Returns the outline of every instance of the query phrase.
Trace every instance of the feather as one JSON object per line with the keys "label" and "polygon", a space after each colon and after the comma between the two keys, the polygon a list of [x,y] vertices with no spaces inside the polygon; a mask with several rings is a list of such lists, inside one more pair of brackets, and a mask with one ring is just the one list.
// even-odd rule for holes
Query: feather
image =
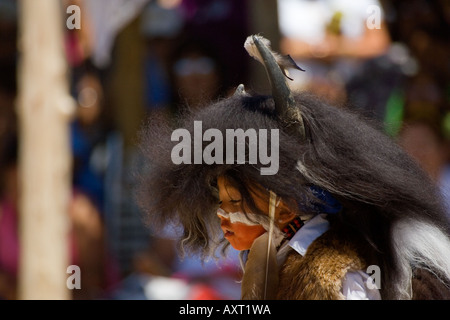
{"label": "feather", "polygon": [[246,93],[245,88],[243,84],[240,84],[236,89],[234,94],[232,95],[237,96],[248,96],[247,91]]}
{"label": "feather", "polygon": [[274,240],[273,242],[275,207],[276,197],[275,193],[270,192],[270,205],[269,210],[270,224],[269,231],[254,240],[249,252],[247,261],[245,265],[241,289],[241,298],[244,300],[266,300],[275,299],[278,288],[278,269],[276,257],[276,248]]}
{"label": "feather", "polygon": [[244,273],[241,286],[241,300],[268,300],[275,299],[277,293],[278,283],[278,270],[276,258],[276,249],[274,245],[269,245],[269,233],[266,232],[256,239],[250,249],[244,270]]}

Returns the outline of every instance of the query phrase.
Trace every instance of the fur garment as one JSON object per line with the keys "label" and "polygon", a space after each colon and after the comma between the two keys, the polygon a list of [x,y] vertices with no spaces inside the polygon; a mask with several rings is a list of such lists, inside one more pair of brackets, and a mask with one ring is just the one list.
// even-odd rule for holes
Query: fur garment
{"label": "fur garment", "polygon": [[365,270],[367,263],[358,255],[356,247],[351,243],[341,238],[334,230],[330,229],[312,243],[308,248],[306,254],[302,256],[292,249],[288,254],[285,262],[280,270],[279,281],[279,290],[276,298],[286,300],[344,300],[345,298],[341,291],[343,279],[348,271]]}
{"label": "fur garment", "polygon": [[[293,249],[288,253],[284,263],[280,269],[277,299],[286,300],[344,300],[346,296],[342,295],[342,285],[348,271],[367,270],[368,264],[363,257],[363,247],[354,244],[358,243],[349,239],[348,234],[344,236],[335,227],[326,232],[312,243],[303,257]],[[430,272],[421,268],[413,271],[412,286],[412,300],[450,300],[450,286],[446,285],[440,281]],[[387,293],[380,290],[381,297]]]}

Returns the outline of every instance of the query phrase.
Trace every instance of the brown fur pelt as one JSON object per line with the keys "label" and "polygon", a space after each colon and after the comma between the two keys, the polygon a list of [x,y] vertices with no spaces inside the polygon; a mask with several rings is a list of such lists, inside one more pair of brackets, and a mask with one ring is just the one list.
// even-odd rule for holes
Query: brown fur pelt
{"label": "brown fur pelt", "polygon": [[450,284],[445,284],[437,279],[432,273],[424,269],[415,270],[412,281],[412,287],[413,293],[412,300],[450,300]]}
{"label": "brown fur pelt", "polygon": [[[344,300],[346,296],[342,295],[342,283],[348,271],[366,270],[368,264],[361,254],[362,248],[346,237],[336,229],[332,228],[314,241],[308,248],[306,255],[302,256],[292,248],[280,270],[277,299],[286,300]],[[422,268],[413,271],[412,286],[412,300],[450,300],[450,284],[441,282],[434,274]],[[382,297],[386,293],[380,292]]]}
{"label": "brown fur pelt", "polygon": [[342,282],[348,271],[365,270],[366,266],[366,262],[357,253],[357,248],[350,243],[335,235],[334,230],[329,230],[312,243],[303,257],[292,249],[288,254],[287,258],[280,271],[280,282],[277,298],[285,300],[341,300],[346,299],[341,292]]}

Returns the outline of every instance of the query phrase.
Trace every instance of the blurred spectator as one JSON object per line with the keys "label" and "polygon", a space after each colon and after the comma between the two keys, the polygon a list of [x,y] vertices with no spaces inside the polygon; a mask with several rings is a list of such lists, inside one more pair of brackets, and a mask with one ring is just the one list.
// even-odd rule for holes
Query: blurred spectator
{"label": "blurred spectator", "polygon": [[450,24],[450,6],[448,1],[406,0],[388,1],[382,0],[383,6],[386,10],[387,24],[393,41],[402,42],[409,48],[418,61],[421,69],[432,74],[440,84],[443,81],[448,82],[450,69],[442,66],[448,66],[449,49],[448,42],[448,32]]}
{"label": "blurred spectator", "polygon": [[[205,44],[203,45],[214,49],[215,56],[225,67],[222,71],[220,86],[226,91],[240,83],[247,83],[249,70],[248,65],[250,60],[245,50],[236,50],[236,48],[240,48],[249,34],[249,29],[251,22],[254,18],[250,9],[249,1],[233,0],[181,0],[179,7],[184,23],[182,33],[194,36]],[[261,32],[260,29],[254,32]]]}
{"label": "blurred spectator", "polygon": [[[397,107],[395,99],[399,93],[403,94],[405,83],[409,72],[407,65],[413,60],[404,44],[394,43],[389,46],[386,53],[373,58],[360,61],[358,67],[354,69],[352,74],[349,75],[345,86],[348,96],[348,103],[354,108],[359,110],[367,116],[376,119],[381,123],[386,121],[386,129],[391,134],[395,136],[398,124],[393,111]],[[403,105],[399,108],[403,108]]]}
{"label": "blurred spectator", "polygon": [[217,53],[212,45],[207,40],[193,37],[184,34],[174,49],[171,60],[171,68],[170,72],[173,90],[173,102],[176,108],[186,108],[193,109],[201,107],[202,105],[218,98],[225,93],[224,81],[224,65],[218,57]]}
{"label": "blurred spectator", "polygon": [[386,13],[386,20],[390,35],[394,42],[403,44],[409,52],[410,59],[405,64],[408,78],[398,96],[398,100],[404,109],[404,118],[420,118],[435,121],[450,110],[450,100],[448,94],[450,75],[449,61],[450,51],[448,40],[448,32],[450,25],[450,6],[448,1],[406,0],[389,1],[381,0]]}
{"label": "blurred spectator", "polygon": [[[105,242],[105,229],[102,223],[101,217],[97,209],[92,203],[87,196],[79,192],[74,192],[68,210],[71,226],[69,240],[70,263],[79,266],[81,270],[81,289],[72,290],[72,299],[97,299],[102,297],[110,286],[118,282],[118,269],[108,251]],[[17,299],[17,293],[18,271],[20,260],[19,208],[20,192],[18,181],[18,142],[16,137],[12,136],[9,140],[5,149],[2,154],[0,170],[2,185],[0,199],[0,299]]]}
{"label": "blurred spectator", "polygon": [[405,87],[404,98],[405,118],[408,119],[418,120],[419,119],[430,122],[439,122],[439,120],[447,102],[445,98],[444,88],[439,83],[436,77],[427,71],[421,71],[408,79]]}
{"label": "blurred spectator", "polygon": [[171,45],[170,39],[162,38],[147,39],[147,54],[144,62],[145,74],[144,84],[145,86],[145,104],[147,112],[151,113],[157,111],[166,111],[170,108],[171,100],[171,90],[167,61],[167,57],[170,51]]}
{"label": "blurred spectator", "polygon": [[384,53],[389,43],[389,36],[386,30],[385,26],[382,6],[378,0],[364,0],[356,2],[347,0],[310,1],[306,0],[295,1],[285,0],[278,0],[278,10],[280,29],[282,36],[281,47],[283,52],[291,54],[295,58],[305,58],[330,59],[342,57],[352,57],[367,58],[377,56]]}
{"label": "blurred spectator", "polygon": [[[306,72],[291,70],[294,80],[291,84],[294,89],[309,91],[319,95],[333,104],[340,106],[346,105],[350,107],[357,108],[371,116],[377,116],[381,121],[384,111],[384,106],[391,89],[388,84],[383,85],[383,80],[390,79],[389,75],[381,76],[385,72],[393,65],[388,58],[379,58],[386,54],[391,40],[385,24],[383,9],[378,0],[366,0],[357,2],[344,0],[310,1],[304,0],[300,1],[278,0],[278,14],[281,37],[280,48],[283,53],[291,55]],[[376,83],[375,94],[373,83]]]}
{"label": "blurred spectator", "polygon": [[69,207],[69,213],[71,225],[72,253],[72,264],[79,265],[81,272],[81,290],[73,290],[73,299],[100,299],[107,295],[110,289],[120,281],[120,270],[114,254],[110,251],[108,242],[106,227],[98,210],[86,195],[75,191]]}
{"label": "blurred spectator", "polygon": [[145,104],[149,113],[158,112],[166,112],[171,111],[171,95],[170,70],[170,55],[176,38],[179,34],[184,24],[181,14],[177,7],[165,7],[156,1],[152,1],[146,7],[141,18],[141,30],[146,46],[144,65],[145,71],[144,87],[145,89]]}
{"label": "blurred spectator", "polygon": [[399,144],[408,152],[429,175],[431,179],[435,181],[442,193],[444,204],[447,208],[447,213],[450,221],[450,164],[446,146],[447,141],[443,139],[439,127],[431,125],[429,121],[423,121],[415,120],[410,122],[405,123],[398,137]]}
{"label": "blurred spectator", "polygon": [[103,86],[100,75],[100,71],[95,68],[88,60],[81,67],[74,70],[74,93],[78,105],[74,120],[70,123],[71,135],[71,140],[74,163],[73,164],[73,184],[74,188],[86,194],[99,210],[103,215],[105,207],[105,176],[109,159],[108,148],[108,139],[113,135],[114,131],[106,108]]}
{"label": "blurred spectator", "polygon": [[[315,92],[339,104],[346,99],[346,105],[361,110],[365,115],[384,122],[387,133],[395,137],[404,118],[418,117],[436,120],[450,110],[450,100],[446,94],[449,84],[449,58],[448,32],[450,21],[449,6],[447,1],[405,0],[394,1],[386,0],[367,0],[355,2],[346,0],[302,1],[278,0],[282,51],[293,56],[306,72],[293,71],[294,87]],[[379,25],[372,25],[379,9]]]}

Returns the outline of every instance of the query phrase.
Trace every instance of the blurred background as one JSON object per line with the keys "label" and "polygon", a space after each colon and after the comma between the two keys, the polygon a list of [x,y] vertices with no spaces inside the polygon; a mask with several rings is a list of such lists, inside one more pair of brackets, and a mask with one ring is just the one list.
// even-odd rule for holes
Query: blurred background
{"label": "blurred background", "polygon": [[[213,100],[228,96],[242,82],[250,92],[268,93],[268,82],[263,68],[246,53],[242,45],[248,35],[258,33],[271,40],[274,49],[293,58],[306,72],[291,70],[292,89],[313,91],[337,107],[356,109],[374,121],[417,160],[439,187],[450,213],[450,41],[450,2],[445,0],[428,1],[424,0],[167,0],[75,0],[58,2],[61,11],[64,55],[68,68],[69,93],[77,105],[69,122],[71,155],[70,246],[69,251],[70,263],[80,266],[82,288],[70,290],[70,299],[240,299],[240,269],[236,251],[229,251],[229,257],[201,264],[196,256],[179,260],[173,239],[174,231],[157,232],[142,222],[142,214],[135,200],[136,172],[142,163],[137,147],[139,130],[148,117],[163,117],[170,121],[186,108],[199,108]],[[18,74],[20,63],[20,8],[17,0],[0,0],[0,299],[22,299],[17,289],[20,279],[20,190],[19,185],[20,130],[17,108],[20,84]],[[69,28],[65,21],[73,16],[65,10],[73,4],[80,8],[80,28]]]}

